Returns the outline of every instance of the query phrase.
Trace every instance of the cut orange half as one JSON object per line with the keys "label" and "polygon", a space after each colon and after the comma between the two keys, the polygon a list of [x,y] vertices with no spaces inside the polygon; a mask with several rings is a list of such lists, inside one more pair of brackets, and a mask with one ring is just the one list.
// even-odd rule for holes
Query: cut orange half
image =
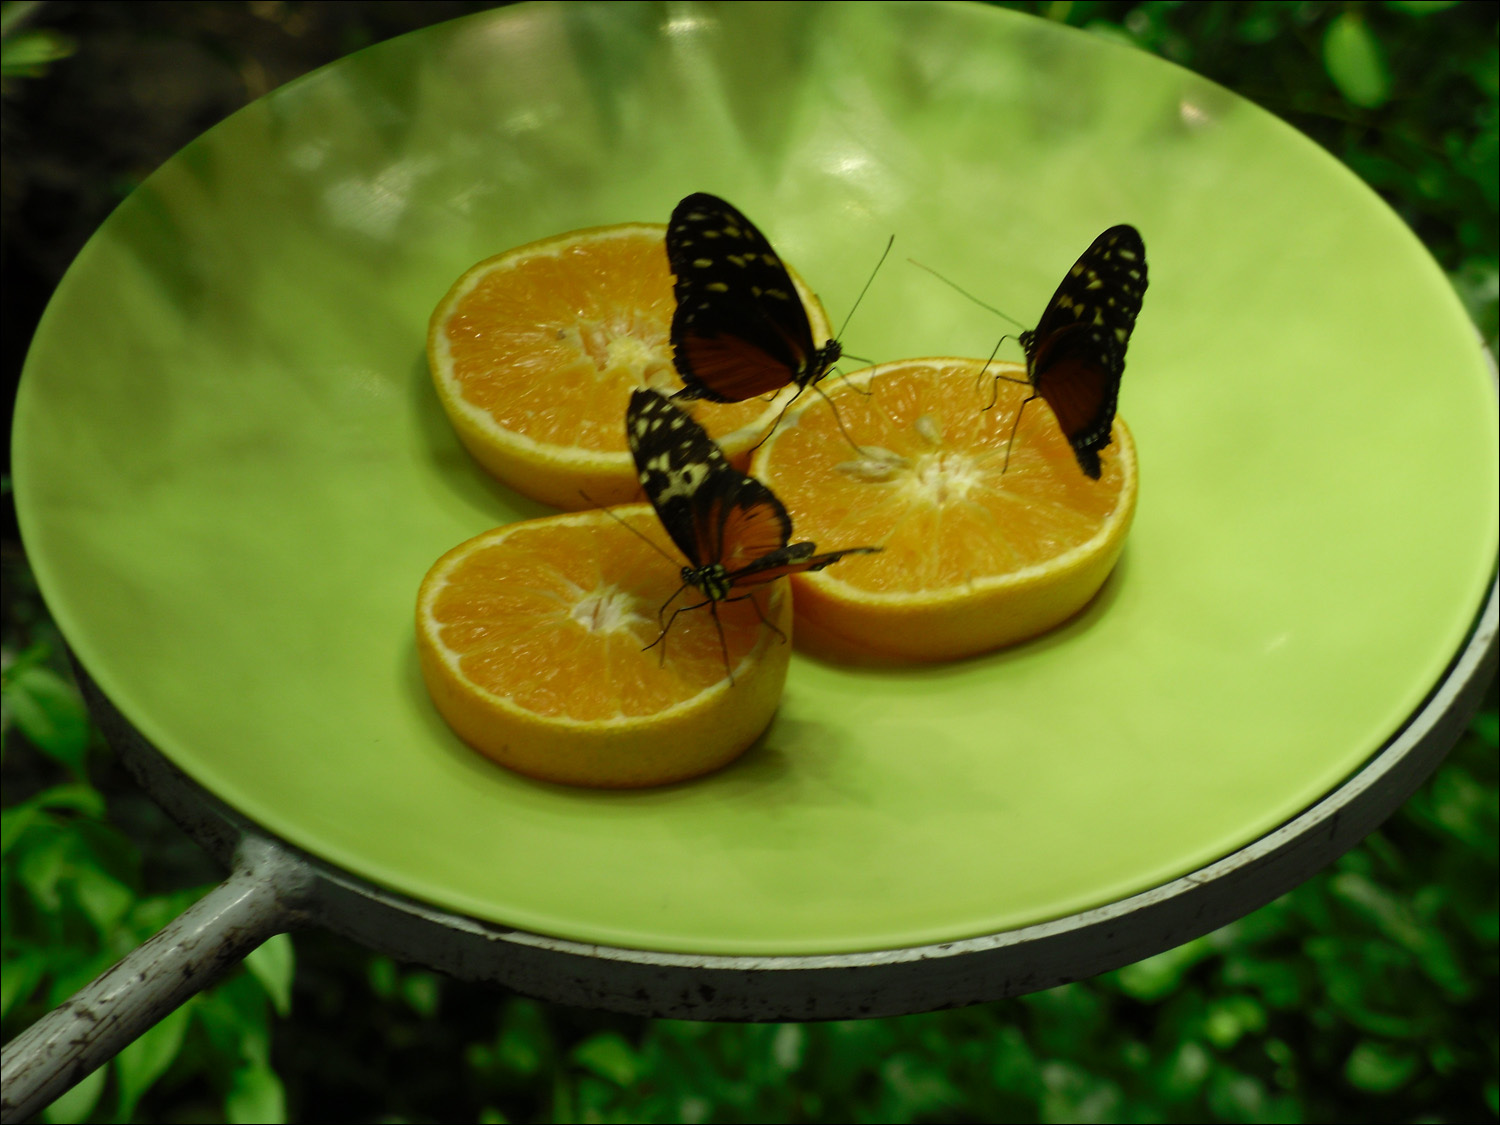
{"label": "cut orange half", "polygon": [[[419,590],[416,620],[418,654],[427,688],[440,714],[466,743],[501,764],[534,778],[574,785],[616,788],[651,786],[689,778],[721,767],[745,751],[770,723],[782,693],[790,656],[791,594],[784,581],[757,590],[758,608],[747,599],[717,604],[717,626],[708,606],[679,613],[664,639],[658,613],[682,584],[680,568],[629,529],[671,550],[653,510],[644,504],[607,511],[592,511],[519,522],[484,533],[446,553],[429,571]],[[666,609],[693,605],[702,598],[689,587]]]}
{"label": "cut orange half", "polygon": [[[665,249],[665,225],[637,223],[575,231],[513,249],[473,266],[453,286],[431,315],[427,356],[438,395],[463,444],[488,472],[523,495],[566,510],[627,502],[640,496],[635,469],[625,444],[624,417],[631,390],[648,385],[671,394],[683,386],[674,369],[669,332],[675,305]],[[745,469],[752,446],[774,422],[795,389],[790,388],[770,403],[758,398],[742,403],[683,403],[738,467]],[[819,344],[831,335],[827,317],[817,299],[794,275]]]}
{"label": "cut orange half", "polygon": [[[830,395],[860,453],[841,435],[828,404],[814,400],[777,428],[756,455],[752,470],[784,501],[801,539],[881,545],[884,553],[844,560],[837,569],[793,577],[799,644],[818,654],[846,660],[942,660],[968,656],[1036,636],[1073,616],[1098,592],[1119,557],[1136,508],[1136,455],[1129,431],[1117,417],[1098,482],[1085,477],[1044,400],[1030,401],[1021,417],[1007,471],[1002,472],[1015,413],[1027,393],[1024,367],[966,359],[936,358],[899,361],[856,373]],[[1000,381],[994,408],[984,410],[997,371],[1023,383]]]}

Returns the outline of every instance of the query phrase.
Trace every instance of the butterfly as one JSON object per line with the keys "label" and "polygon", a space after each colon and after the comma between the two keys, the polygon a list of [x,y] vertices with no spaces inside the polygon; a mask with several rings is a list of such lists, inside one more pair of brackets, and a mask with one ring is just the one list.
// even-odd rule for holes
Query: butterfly
{"label": "butterfly", "polygon": [[848,555],[879,552],[880,547],[856,547],[818,554],[813,542],[791,543],[792,522],[784,506],[765,484],[736,470],[698,423],[659,391],[641,388],[632,394],[626,417],[627,438],[644,490],[672,541],[689,563],[681,568],[682,584],[658,611],[658,619],[685,588],[694,588],[704,600],[676,609],[653,645],[664,639],[679,613],[707,605],[714,618],[731,683],[733,676],[717,612],[718,603],[750,598],[758,614],[761,606],[753,600],[754,589],[785,575],[820,570]]}
{"label": "butterfly", "polygon": [[670,332],[675,365],[685,385],[674,397],[735,403],[771,393],[795,382],[801,390],[818,382],[843,354],[838,340],[815,345],[808,314],[787,270],[763,234],[744,215],[722,199],[703,192],[685,197],[673,211],[665,240],[677,303]]}
{"label": "butterfly", "polygon": [[1109,445],[1127,347],[1148,284],[1143,240],[1134,227],[1122,223],[1100,234],[1066,274],[1034,330],[1020,333],[1032,393],[1022,403],[1012,428],[1012,440],[1025,404],[1040,396],[1049,404],[1085,475],[1097,480],[1101,474],[1099,451]]}

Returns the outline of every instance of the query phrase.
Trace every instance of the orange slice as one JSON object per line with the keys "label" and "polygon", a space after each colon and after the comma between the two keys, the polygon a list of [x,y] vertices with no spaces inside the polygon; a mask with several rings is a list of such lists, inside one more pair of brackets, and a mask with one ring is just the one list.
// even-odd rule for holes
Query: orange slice
{"label": "orange slice", "polygon": [[840,434],[829,406],[816,400],[780,426],[754,457],[753,470],[785,503],[800,539],[881,544],[883,554],[845,559],[837,569],[793,577],[799,645],[833,658],[935,661],[967,656],[1034,637],[1075,615],[1098,591],[1119,557],[1133,516],[1137,491],[1135,451],[1128,429],[1117,417],[1098,482],[1084,476],[1044,400],[1031,401],[1022,415],[1008,469],[1002,474],[1008,436],[1027,386],[1000,381],[995,408],[983,411],[996,371],[1024,381],[1024,367],[993,363],[983,376],[981,360],[938,358],[899,361],[853,375],[851,382],[870,385],[868,396],[848,384],[830,392],[849,432],[865,452],[857,454]]}
{"label": "orange slice", "polygon": [[[463,741],[501,764],[529,776],[565,784],[613,788],[643,787],[681,780],[721,767],[742,753],[770,723],[778,704],[788,669],[792,623],[790,590],[780,581],[757,592],[760,608],[786,639],[764,623],[748,599],[717,605],[719,632],[707,606],[679,613],[661,644],[646,649],[661,633],[657,612],[681,584],[680,569],[604,511],[592,511],[519,522],[484,533],[446,553],[430,570],[420,588],[415,622],[423,677],[438,711]],[[651,507],[633,504],[613,514],[669,552],[670,546]],[[691,606],[700,599],[688,588],[672,606]]]}
{"label": "orange slice", "polygon": [[[637,223],[575,231],[513,249],[475,265],[455,283],[431,315],[426,349],[437,393],[463,444],[486,470],[521,494],[569,510],[640,499],[635,467],[625,445],[623,421],[631,390],[648,385],[670,393],[683,387],[673,365],[669,334],[675,304],[665,248],[665,225]],[[793,394],[790,388],[770,404],[760,399],[731,404],[696,402],[684,404],[742,471],[752,448]],[[819,344],[832,332],[822,306],[794,274]]]}

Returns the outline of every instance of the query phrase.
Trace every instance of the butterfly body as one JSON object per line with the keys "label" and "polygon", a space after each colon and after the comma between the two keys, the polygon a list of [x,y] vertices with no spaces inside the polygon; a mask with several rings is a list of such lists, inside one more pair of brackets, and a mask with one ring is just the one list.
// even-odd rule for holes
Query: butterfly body
{"label": "butterfly body", "polygon": [[685,386],[673,397],[733,403],[773,393],[792,383],[804,388],[819,381],[843,354],[836,339],[816,345],[808,315],[789,272],[763,235],[745,216],[719,197],[697,192],[683,199],[673,211],[666,240],[677,305],[670,330],[674,361]]}
{"label": "butterfly body", "polygon": [[[873,553],[881,548],[859,547],[819,554],[813,542],[791,543],[792,522],[783,505],[767,486],[735,469],[700,425],[660,392],[644,389],[633,392],[626,419],[627,437],[644,490],[668,534],[688,562],[680,569],[683,585],[662,608],[663,613],[684,587],[698,590],[705,599],[695,605],[681,607],[672,615],[707,604],[717,623],[717,603],[751,597],[755,588],[786,575],[821,569],[850,554]],[[671,625],[669,620],[661,633],[664,638]]]}
{"label": "butterfly body", "polygon": [[1020,335],[1033,396],[1047,400],[1084,473],[1095,480],[1101,475],[1099,451],[1109,445],[1127,347],[1148,284],[1143,240],[1134,227],[1122,223],[1103,232],[1075,263],[1056,290],[1036,328]]}

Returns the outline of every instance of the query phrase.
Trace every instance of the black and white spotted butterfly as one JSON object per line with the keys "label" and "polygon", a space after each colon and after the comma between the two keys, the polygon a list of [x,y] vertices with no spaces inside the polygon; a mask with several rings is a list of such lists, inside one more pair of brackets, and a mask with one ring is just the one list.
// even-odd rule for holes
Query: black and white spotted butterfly
{"label": "black and white spotted butterfly", "polygon": [[772,393],[794,382],[802,390],[819,381],[843,354],[837,339],[816,345],[807,312],[787,270],[763,234],[743,214],[722,199],[704,192],[686,196],[673,211],[665,240],[677,304],[670,331],[675,365],[685,385],[674,397],[733,403]]}
{"label": "black and white spotted butterfly", "polygon": [[668,534],[688,562],[681,569],[682,585],[661,608],[658,618],[685,589],[692,588],[702,595],[702,601],[676,608],[653,645],[663,640],[679,613],[707,605],[718,629],[727,669],[728,655],[717,613],[717,603],[750,598],[758,613],[761,607],[753,600],[754,589],[786,575],[821,569],[848,555],[878,552],[880,547],[855,547],[819,554],[812,542],[791,543],[792,523],[784,506],[765,484],[737,471],[696,421],[657,390],[641,389],[633,392],[626,417],[627,438],[644,489]]}
{"label": "black and white spotted butterfly", "polygon": [[1148,283],[1143,239],[1133,226],[1120,224],[1101,233],[1065,275],[1035,328],[1018,336],[1027,360],[1027,379],[1033,392],[1022,402],[1012,428],[1012,440],[1025,405],[1039,396],[1049,404],[1085,475],[1097,480],[1101,474],[1099,451],[1109,445],[1127,348]]}

